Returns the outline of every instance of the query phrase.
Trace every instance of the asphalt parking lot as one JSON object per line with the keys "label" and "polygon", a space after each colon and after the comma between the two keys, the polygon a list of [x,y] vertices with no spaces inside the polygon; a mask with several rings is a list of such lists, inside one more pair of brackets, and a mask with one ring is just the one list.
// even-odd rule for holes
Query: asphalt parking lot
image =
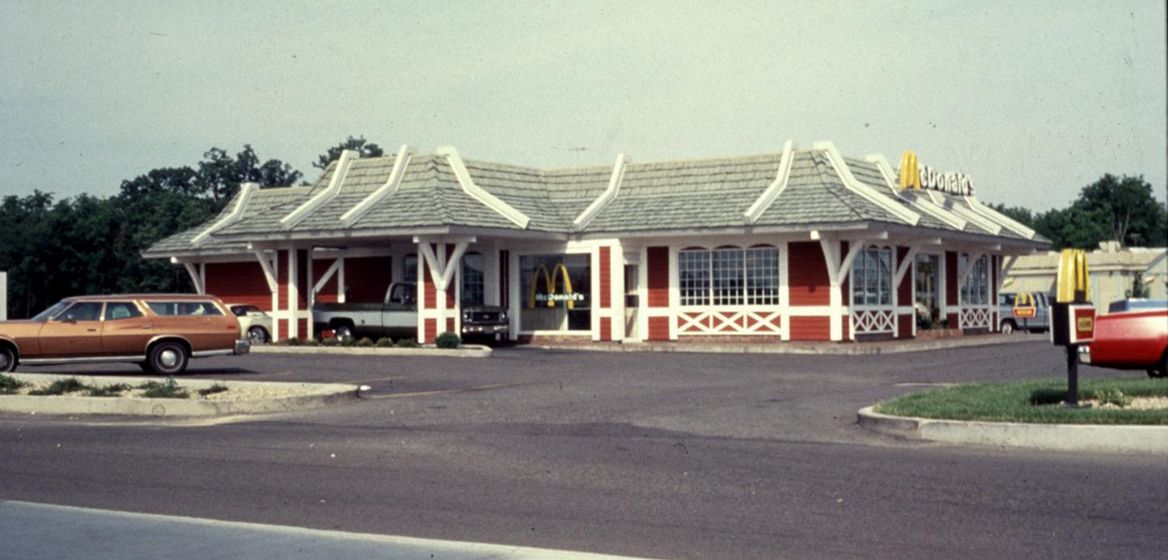
{"label": "asphalt parking lot", "polygon": [[[1063,375],[1062,354],[1037,336],[1034,342],[895,355],[841,356],[609,353],[502,349],[489,359],[460,359],[258,355],[193,361],[192,377],[355,383],[373,387],[364,399],[335,408],[221,423],[185,425],[114,419],[1,417],[0,441],[8,452],[0,456],[0,498],[108,509],[665,558],[887,557],[914,558],[1159,556],[1168,518],[1165,458],[1076,454],[936,445],[877,436],[855,426],[857,409],[890,396],[945,383]],[[123,374],[130,370],[114,365],[77,368],[77,372]],[[1083,376],[1133,375],[1084,367]]]}

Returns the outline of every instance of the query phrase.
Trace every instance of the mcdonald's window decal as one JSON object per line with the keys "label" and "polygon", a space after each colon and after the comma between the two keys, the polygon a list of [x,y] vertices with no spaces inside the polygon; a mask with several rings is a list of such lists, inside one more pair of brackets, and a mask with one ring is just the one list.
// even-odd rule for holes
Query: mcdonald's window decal
{"label": "mcdonald's window decal", "polygon": [[523,303],[520,316],[521,331],[591,330],[590,311],[590,256],[586,254],[567,255],[537,255],[520,257],[520,284]]}

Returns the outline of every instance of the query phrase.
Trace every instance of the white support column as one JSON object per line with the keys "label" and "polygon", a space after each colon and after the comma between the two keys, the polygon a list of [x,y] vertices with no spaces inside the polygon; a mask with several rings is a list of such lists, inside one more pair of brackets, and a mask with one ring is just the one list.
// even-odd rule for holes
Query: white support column
{"label": "white support column", "polygon": [[826,238],[813,230],[812,237],[818,240],[821,246],[829,276],[829,340],[834,341],[842,341],[843,336],[842,329],[842,296],[841,292],[842,280],[840,276],[841,267],[840,248],[839,241]]}
{"label": "white support column", "polygon": [[638,325],[637,329],[639,338],[642,342],[649,340],[649,311],[650,309],[648,299],[648,245],[641,246],[639,259],[637,292],[638,310],[637,317]]}
{"label": "white support column", "polygon": [[7,304],[7,272],[0,272],[0,321],[5,321],[8,319]]}
{"label": "white support column", "polygon": [[670,245],[668,250],[669,258],[668,266],[669,288],[668,292],[669,296],[668,306],[669,312],[669,336],[670,340],[674,341],[678,340],[678,327],[679,317],[678,308],[680,300],[679,259],[678,261],[679,248],[675,245]]}
{"label": "white support column", "polygon": [[791,336],[790,294],[789,277],[789,269],[790,265],[789,252],[789,241],[782,241],[778,243],[779,253],[779,296],[781,331],[781,340],[790,342]]}
{"label": "white support column", "polygon": [[625,276],[625,261],[623,244],[618,243],[610,247],[610,298],[611,303],[609,321],[613,341],[624,341],[627,332],[626,315],[625,287],[626,283]]}
{"label": "white support column", "polygon": [[288,338],[299,338],[299,307],[298,268],[298,250],[293,246],[288,246],[287,280],[288,286],[287,292],[288,324]]}
{"label": "white support column", "polygon": [[276,272],[278,264],[278,250],[274,250],[271,259],[267,257],[262,250],[254,250],[254,254],[261,267],[270,291],[271,301],[271,313],[273,317],[272,334],[272,341],[280,340],[280,335],[279,320],[275,317],[279,310],[278,279]]}
{"label": "white support column", "polygon": [[311,340],[315,338],[314,331],[314,317],[312,311],[315,301],[316,292],[314,280],[314,248],[310,246],[306,252],[306,277],[305,286],[309,289],[306,298],[307,312],[306,331],[305,338]]}
{"label": "white support column", "polygon": [[200,273],[201,263],[182,262],[182,263],[192,282],[194,288],[197,294],[204,295],[205,293],[205,276]]}
{"label": "white support column", "polygon": [[519,332],[521,323],[520,316],[522,309],[519,264],[520,260],[518,252],[513,249],[508,251],[508,264],[507,268],[508,274],[508,305],[509,339],[513,341],[518,340]]}
{"label": "white support column", "polygon": [[600,324],[604,320],[600,307],[601,292],[600,271],[601,261],[599,247],[593,247],[589,255],[590,271],[590,292],[588,296],[591,308],[590,319],[590,339],[595,342],[600,340]]}
{"label": "white support column", "polygon": [[342,256],[337,259],[339,265],[336,272],[338,280],[337,283],[337,291],[338,303],[346,303],[345,282],[345,258]]}
{"label": "white support column", "polygon": [[499,305],[501,301],[501,288],[499,278],[499,271],[500,251],[497,246],[491,245],[490,247],[480,251],[483,256],[484,300],[484,304],[489,305]]}

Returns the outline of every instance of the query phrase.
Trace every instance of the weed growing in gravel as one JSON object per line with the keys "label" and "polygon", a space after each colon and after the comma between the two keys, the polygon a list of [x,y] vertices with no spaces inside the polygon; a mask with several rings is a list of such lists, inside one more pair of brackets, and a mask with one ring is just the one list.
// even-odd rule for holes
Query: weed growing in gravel
{"label": "weed growing in gravel", "polygon": [[110,397],[119,396],[126,391],[132,389],[132,386],[128,384],[111,384],[105,386],[91,389],[88,396],[99,397]]}
{"label": "weed growing in gravel", "polygon": [[28,383],[19,380],[10,376],[0,374],[0,394],[14,394],[20,389],[28,385]]}
{"label": "weed growing in gravel", "polygon": [[230,389],[225,385],[220,383],[216,383],[211,386],[207,388],[198,390],[198,394],[204,397],[214,394],[228,391]]}
{"label": "weed growing in gravel", "polygon": [[147,398],[188,398],[189,394],[185,389],[178,387],[177,383],[173,377],[169,377],[165,382],[161,383],[153,381],[147,382],[138,387],[144,390],[143,396]]}
{"label": "weed growing in gravel", "polygon": [[82,383],[75,378],[68,378],[55,381],[43,389],[32,390],[29,394],[38,396],[59,395],[76,392],[91,390],[92,388]]}

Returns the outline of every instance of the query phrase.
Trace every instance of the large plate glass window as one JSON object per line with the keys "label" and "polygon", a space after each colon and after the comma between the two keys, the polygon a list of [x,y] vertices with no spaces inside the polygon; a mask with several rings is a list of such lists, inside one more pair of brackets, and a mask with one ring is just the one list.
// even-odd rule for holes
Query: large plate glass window
{"label": "large plate glass window", "polygon": [[462,272],[461,301],[463,305],[483,305],[485,292],[484,283],[484,262],[483,255],[476,253],[466,253],[462,259]]}
{"label": "large plate glass window", "polygon": [[520,293],[523,298],[520,315],[520,330],[525,332],[542,331],[591,331],[590,298],[591,256],[587,254],[569,254],[565,255],[524,255],[519,258]]}
{"label": "large plate glass window", "polygon": [[[961,287],[960,300],[963,305],[984,306],[989,304],[989,272],[988,257],[984,255],[977,260],[973,262],[969,271]],[[970,258],[967,254],[961,254],[959,270],[965,270]]]}
{"label": "large plate glass window", "polygon": [[710,250],[697,248],[680,250],[678,256],[680,302],[682,306],[711,306],[777,305],[779,301],[778,272],[778,251],[775,247],[763,246],[744,249],[727,247]]}
{"label": "large plate glass window", "polygon": [[852,305],[859,307],[887,307],[892,305],[892,248],[871,246],[858,252],[853,263],[850,277],[852,289]]}

